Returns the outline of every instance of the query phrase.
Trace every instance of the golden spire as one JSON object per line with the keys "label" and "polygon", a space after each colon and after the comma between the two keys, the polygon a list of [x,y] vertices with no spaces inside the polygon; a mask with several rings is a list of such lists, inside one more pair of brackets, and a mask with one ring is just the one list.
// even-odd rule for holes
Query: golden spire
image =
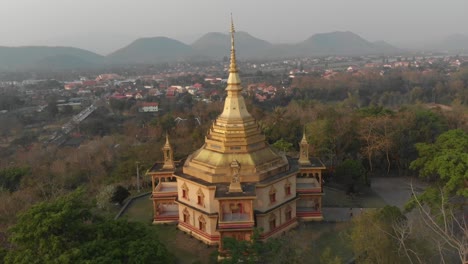
{"label": "golden spire", "polygon": [[169,137],[167,131],[166,132],[166,140],[165,144],[162,149],[163,150],[164,160],[163,169],[174,169],[173,152],[172,148],[169,141]]}
{"label": "golden spire", "polygon": [[309,145],[306,138],[306,133],[305,124],[303,130],[303,135],[302,139],[300,143],[300,154],[299,159],[298,161],[300,165],[310,165],[309,154]]}
{"label": "golden spire", "polygon": [[234,41],[234,37],[235,29],[232,14],[231,12],[231,27],[230,31],[231,35],[231,52],[230,65],[229,72],[232,73],[238,72],[236,63],[235,48]]}
{"label": "golden spire", "polygon": [[308,144],[308,142],[306,138],[306,129],[304,124],[303,131],[303,138],[302,136],[301,144]]}
{"label": "golden spire", "polygon": [[223,113],[220,115],[220,119],[218,119],[218,122],[227,122],[227,120],[233,121],[234,120],[243,120],[252,119],[251,115],[249,114],[245,105],[244,99],[241,94],[242,89],[239,73],[237,68],[234,41],[234,36],[235,30],[233,20],[231,14],[231,58],[229,70],[229,75],[227,81],[227,86],[225,90],[227,91],[227,96],[225,101]]}
{"label": "golden spire", "polygon": [[170,148],[171,146],[170,145],[168,133],[166,130],[166,141],[164,147],[165,148]]}

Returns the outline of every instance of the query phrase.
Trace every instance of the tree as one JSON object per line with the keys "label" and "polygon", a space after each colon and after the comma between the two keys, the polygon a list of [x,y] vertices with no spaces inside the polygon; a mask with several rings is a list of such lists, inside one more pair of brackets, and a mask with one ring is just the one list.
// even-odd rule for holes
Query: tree
{"label": "tree", "polygon": [[267,242],[263,243],[259,240],[260,236],[260,230],[255,229],[250,241],[242,240],[242,241],[231,237],[227,237],[223,238],[223,248],[225,251],[227,257],[223,261],[224,264],[245,263],[261,263],[262,257],[264,257],[269,250],[267,249],[271,249],[272,244]]}
{"label": "tree", "polygon": [[431,180],[433,184],[424,190],[421,194],[416,194],[413,190],[413,197],[407,205],[407,210],[416,209],[421,214],[423,222],[428,228],[432,232],[436,235],[438,248],[442,259],[445,257],[444,248],[447,247],[457,252],[462,263],[466,263],[468,255],[467,241],[468,237],[468,226],[466,220],[466,199],[468,196],[468,189],[466,185],[468,181],[468,134],[460,129],[448,131],[440,135],[433,144],[423,143],[416,144],[419,156],[416,160],[411,163],[411,168],[419,171],[420,177]]}
{"label": "tree", "polygon": [[[420,177],[433,180],[436,184],[436,188],[441,187],[447,195],[455,195],[468,197],[468,189],[465,184],[468,182],[468,134],[460,129],[448,131],[440,135],[434,144],[422,143],[415,144],[420,157],[411,163],[410,168],[419,171]],[[428,188],[425,193],[433,192],[434,188]]]}
{"label": "tree", "polygon": [[49,102],[46,109],[49,114],[52,118],[56,116],[57,115],[59,111],[56,103],[54,102]]}
{"label": "tree", "polygon": [[10,192],[16,191],[18,187],[23,176],[27,175],[29,172],[29,168],[23,168],[12,167],[8,168],[2,169],[0,171],[0,188],[2,188],[6,189]]}
{"label": "tree", "polygon": [[366,171],[361,162],[354,160],[348,159],[341,163],[336,169],[336,175],[339,180],[347,185],[348,190],[346,191],[349,193],[355,193],[355,187],[363,178],[366,185],[367,183]]}
{"label": "tree", "polygon": [[90,204],[85,200],[83,188],[51,202],[42,202],[32,207],[27,211],[19,215],[18,221],[10,230],[11,235],[9,239],[12,246],[4,258],[4,263],[174,263],[174,258],[159,241],[154,233],[142,224],[134,223],[129,223],[123,220],[114,221],[102,218],[92,213]]}
{"label": "tree", "polygon": [[360,216],[353,218],[353,226],[351,232],[351,244],[357,263],[407,263],[412,261],[407,259],[405,255],[399,253],[398,241],[394,238],[393,223],[402,222],[407,220],[397,207],[386,206],[384,208],[376,210],[368,210],[362,213]]}
{"label": "tree", "polygon": [[125,199],[129,196],[130,196],[130,192],[124,187],[120,185],[117,185],[113,191],[112,197],[110,198],[110,202],[115,203],[119,203],[117,204],[121,205]]}
{"label": "tree", "polygon": [[271,145],[277,149],[282,151],[285,152],[289,151],[292,148],[293,144],[286,141],[282,138],[281,139],[277,141],[273,144]]}
{"label": "tree", "polygon": [[330,247],[327,247],[323,252],[320,257],[320,263],[323,264],[339,264],[343,263],[340,257],[336,256],[334,256]]}
{"label": "tree", "polygon": [[106,185],[108,186],[103,186],[100,190],[100,191],[96,196],[96,207],[100,209],[106,211],[109,209],[111,199],[112,199],[114,193],[115,187],[114,185]]}

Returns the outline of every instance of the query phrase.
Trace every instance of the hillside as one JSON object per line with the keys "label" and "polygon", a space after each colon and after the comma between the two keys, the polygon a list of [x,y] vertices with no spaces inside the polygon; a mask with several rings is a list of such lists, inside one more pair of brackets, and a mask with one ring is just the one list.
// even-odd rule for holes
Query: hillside
{"label": "hillside", "polygon": [[440,51],[455,52],[464,52],[468,51],[468,35],[456,34],[448,36],[439,43],[436,45],[435,49]]}
{"label": "hillside", "polygon": [[[229,55],[230,43],[230,35],[216,32],[206,34],[190,45],[185,44],[177,40],[165,37],[140,38],[107,56],[102,56],[92,52],[81,49],[69,47],[44,47],[40,46],[20,47],[0,47],[0,70],[31,69],[41,68],[54,69],[65,69],[88,68],[110,64],[149,64],[185,60],[193,60],[220,59]],[[370,42],[351,32],[336,32],[316,34],[299,43],[291,44],[272,44],[264,40],[255,37],[246,32],[236,32],[236,47],[238,58],[245,59],[278,58],[309,56],[343,55],[390,54],[398,53],[403,51],[383,41],[375,42]],[[442,46],[454,50],[463,50],[464,47],[468,47],[468,37],[463,36],[448,38]]]}
{"label": "hillside", "polygon": [[355,55],[376,54],[397,52],[399,50],[386,43],[384,45],[382,42],[374,43],[367,41],[358,35],[348,31],[343,32],[339,31],[334,32],[316,34],[302,42],[297,44],[296,47],[302,55],[313,55],[317,56],[322,55]]}
{"label": "hillside", "polygon": [[127,46],[112,53],[107,56],[110,62],[115,63],[154,63],[184,59],[194,55],[192,47],[176,40],[165,37],[155,37],[151,38],[141,38],[136,40]]}
{"label": "hillside", "polygon": [[[212,32],[206,34],[197,40],[191,45],[196,52],[201,55],[206,56],[213,58],[221,58],[229,54],[230,46],[230,36],[231,35],[217,32]],[[240,58],[248,58],[257,57],[268,49],[272,48],[272,44],[264,40],[254,37],[248,33],[240,31],[236,33],[235,37],[236,43],[236,49],[238,52]]]}
{"label": "hillside", "polygon": [[27,69],[41,67],[45,65],[51,68],[76,68],[89,67],[99,65],[105,62],[105,57],[92,52],[81,49],[70,47],[57,47],[35,46],[28,46],[24,47],[0,47],[0,69],[6,70]]}

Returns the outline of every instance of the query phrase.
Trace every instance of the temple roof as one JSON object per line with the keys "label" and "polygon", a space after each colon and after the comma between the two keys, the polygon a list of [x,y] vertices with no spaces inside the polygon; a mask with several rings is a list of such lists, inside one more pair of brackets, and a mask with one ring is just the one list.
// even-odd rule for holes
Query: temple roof
{"label": "temple roof", "polygon": [[235,160],[240,163],[240,169],[239,174],[242,181],[253,182],[257,182],[272,174],[267,171],[278,170],[279,167],[287,167],[288,165],[286,158],[280,155],[267,144],[259,126],[256,121],[247,110],[244,99],[241,93],[242,90],[241,83],[237,66],[234,35],[235,31],[233,22],[231,17],[231,51],[230,58],[229,75],[226,88],[227,96],[225,100],[223,111],[214,122],[209,130],[205,140],[205,144],[198,150],[188,157],[186,162],[183,168],[184,174],[190,175],[201,178],[209,182],[228,182],[232,174],[233,170],[229,165]]}

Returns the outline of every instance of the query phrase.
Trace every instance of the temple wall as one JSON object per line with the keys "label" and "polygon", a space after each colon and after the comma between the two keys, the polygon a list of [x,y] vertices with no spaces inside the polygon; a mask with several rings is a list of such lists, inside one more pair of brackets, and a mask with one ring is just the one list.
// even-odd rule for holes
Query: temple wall
{"label": "temple wall", "polygon": [[[296,179],[295,174],[291,174],[291,175],[279,181],[272,184],[260,187],[256,189],[257,198],[254,205],[256,210],[262,211],[266,211],[284,202],[285,201],[290,199],[296,196]],[[271,202],[270,195],[271,191],[275,191],[275,202]],[[290,193],[288,196],[286,193],[286,184],[289,184],[290,188]]]}

